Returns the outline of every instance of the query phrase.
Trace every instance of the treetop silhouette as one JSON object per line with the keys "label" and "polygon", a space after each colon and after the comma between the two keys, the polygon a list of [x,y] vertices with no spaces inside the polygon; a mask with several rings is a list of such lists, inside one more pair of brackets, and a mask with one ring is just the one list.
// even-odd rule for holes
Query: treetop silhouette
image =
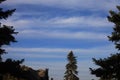
{"label": "treetop silhouette", "polygon": [[66,64],[66,68],[65,77],[64,75],[65,80],[79,80],[78,76],[77,78],[78,73],[77,68],[77,62],[76,58],[71,50],[67,56],[68,64]]}

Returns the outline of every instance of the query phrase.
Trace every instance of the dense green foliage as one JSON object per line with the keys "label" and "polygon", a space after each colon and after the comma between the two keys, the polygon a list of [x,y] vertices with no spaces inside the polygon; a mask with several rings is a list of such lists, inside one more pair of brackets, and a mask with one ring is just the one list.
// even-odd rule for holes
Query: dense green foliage
{"label": "dense green foliage", "polygon": [[79,78],[77,76],[78,73],[77,68],[77,63],[76,58],[73,53],[72,50],[68,55],[67,57],[68,61],[68,65],[67,63],[66,68],[65,77],[64,75],[65,80],[79,80]]}
{"label": "dense green foliage", "polygon": [[[101,80],[120,80],[120,54],[119,52],[115,54],[113,54],[109,57],[102,59],[101,58],[97,60],[98,59],[93,58],[93,62],[100,67],[96,69],[94,69],[90,68],[91,74],[96,75],[96,76],[101,78]],[[114,23],[115,27],[114,25],[113,31],[111,35],[112,36],[108,36],[109,40],[113,42],[114,42],[115,46],[116,49],[120,50],[120,6],[117,6],[117,10],[118,8],[119,12],[110,11],[110,15],[108,16],[108,20],[113,23]]]}

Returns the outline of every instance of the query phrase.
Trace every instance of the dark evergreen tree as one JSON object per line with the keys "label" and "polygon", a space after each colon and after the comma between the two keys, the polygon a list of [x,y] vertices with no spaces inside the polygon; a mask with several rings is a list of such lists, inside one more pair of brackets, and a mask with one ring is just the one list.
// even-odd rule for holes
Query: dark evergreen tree
{"label": "dark evergreen tree", "polygon": [[78,76],[77,78],[78,73],[77,68],[77,62],[76,58],[71,50],[67,57],[68,63],[66,66],[66,70],[64,78],[66,79],[64,80],[79,80]]}
{"label": "dark evergreen tree", "polygon": [[[3,76],[5,79],[5,75],[9,73],[11,75],[15,76],[19,76],[18,73],[21,72],[20,64],[25,60],[17,60],[17,61],[10,59],[5,60],[7,61],[2,61],[2,55],[6,53],[6,50],[4,49],[3,48],[4,45],[10,45],[11,42],[16,42],[16,40],[14,36],[14,34],[17,34],[17,32],[15,32],[15,28],[14,30],[13,26],[2,25],[1,22],[0,20],[0,22],[0,80],[3,80]],[[6,19],[13,14],[14,11],[15,13],[15,9],[8,10],[4,11],[6,10],[2,10],[4,9],[0,7],[0,19],[1,21],[3,19],[7,20]],[[0,0],[0,4],[5,1],[6,0]]]}
{"label": "dark evergreen tree", "polygon": [[[13,34],[17,34],[17,32],[15,32],[15,30],[12,26],[2,25],[0,21],[0,62],[2,61],[2,56],[1,58],[2,54],[6,53],[7,52],[3,49],[2,48],[3,45],[10,45],[11,42],[16,42],[15,38],[14,38]],[[12,15],[15,10],[15,9],[5,11],[4,12],[2,8],[0,8],[0,20],[2,19],[6,19],[10,16]],[[6,0],[0,0],[0,4],[1,3]]]}
{"label": "dark evergreen tree", "polygon": [[116,50],[117,49],[118,49],[118,53],[110,55],[111,56],[103,59],[101,59],[101,58],[97,60],[98,59],[93,58],[93,62],[100,67],[96,69],[94,69],[90,68],[91,74],[96,75],[96,76],[101,78],[101,80],[120,80],[120,51],[119,53],[120,47],[120,6],[117,6],[118,11],[119,10],[118,12],[110,11],[110,15],[108,16],[108,20],[113,23],[114,23],[115,27],[114,25],[113,31],[111,35],[112,36],[108,36],[109,40],[113,42],[114,42]]}
{"label": "dark evergreen tree", "polygon": [[118,50],[120,50],[120,10],[120,6],[117,6],[117,8],[119,11],[118,13],[113,11],[110,11],[110,16],[108,16],[108,20],[113,23],[114,23],[115,27],[114,25],[113,31],[111,36],[108,36],[109,40],[113,42],[114,42],[115,45]]}

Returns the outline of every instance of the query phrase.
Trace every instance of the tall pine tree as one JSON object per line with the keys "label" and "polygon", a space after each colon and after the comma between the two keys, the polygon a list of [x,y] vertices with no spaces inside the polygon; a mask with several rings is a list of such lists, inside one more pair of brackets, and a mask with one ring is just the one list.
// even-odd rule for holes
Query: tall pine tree
{"label": "tall pine tree", "polygon": [[96,75],[96,76],[101,78],[103,80],[120,80],[120,51],[119,53],[120,47],[120,6],[117,6],[117,10],[118,8],[119,12],[110,11],[110,15],[108,16],[108,20],[113,23],[114,23],[115,26],[113,27],[113,31],[111,35],[112,36],[108,36],[109,40],[113,42],[114,42],[116,50],[117,49],[118,49],[118,53],[114,54],[113,54],[109,57],[102,59],[101,58],[97,60],[98,59],[93,58],[93,62],[100,67],[96,69],[94,69],[90,68],[91,74]]}
{"label": "tall pine tree", "polygon": [[77,78],[78,73],[77,68],[77,62],[76,58],[71,50],[67,57],[68,63],[66,66],[66,70],[64,78],[66,79],[64,80],[79,80],[78,76]]}

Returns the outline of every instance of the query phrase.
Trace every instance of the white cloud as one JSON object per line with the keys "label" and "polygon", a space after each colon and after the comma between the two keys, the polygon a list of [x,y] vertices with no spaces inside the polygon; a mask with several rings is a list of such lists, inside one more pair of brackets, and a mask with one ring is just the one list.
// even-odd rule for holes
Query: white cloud
{"label": "white cloud", "polygon": [[61,17],[57,17],[48,19],[38,18],[24,19],[20,19],[12,18],[14,19],[9,19],[6,21],[1,21],[4,23],[8,25],[12,25],[16,27],[18,29],[22,29],[25,30],[23,29],[35,28],[33,29],[38,28],[59,28],[57,29],[62,28],[99,28],[104,27],[104,28],[112,25],[111,24],[110,21],[109,23],[107,19],[103,17],[93,16],[79,16],[77,17],[66,17],[68,18]]}
{"label": "white cloud", "polygon": [[62,18],[57,18],[50,21],[50,22],[54,24],[58,24],[59,26],[59,24],[68,25],[77,25],[78,26],[79,24],[79,27],[85,26],[86,24],[86,26],[95,27],[106,27],[110,26],[110,23],[108,23],[107,19],[103,17],[91,16],[78,16],[80,17],[76,17]]}
{"label": "white cloud", "polygon": [[65,52],[69,51],[69,49],[57,48],[53,49],[55,48],[6,48],[11,51],[13,51],[17,52],[15,51],[20,52]]}
{"label": "white cloud", "polygon": [[[31,55],[30,56],[35,58],[36,57],[40,57],[43,58],[41,57],[45,58],[45,56],[51,58],[53,55],[54,59],[55,57],[58,58],[60,57],[61,58],[65,57],[62,55],[66,55],[71,49],[77,56],[78,54],[78,56],[82,54],[83,55],[89,55],[87,56],[92,55],[105,55],[105,53],[108,54],[106,53],[111,54],[113,52],[115,52],[113,45],[110,45],[106,46],[97,47],[87,48],[81,48],[83,49],[75,48],[24,48],[20,47],[16,48],[15,47],[13,48],[9,47],[5,49],[9,52],[12,52],[19,56],[19,55],[26,55],[24,54],[21,53],[26,53],[27,58],[28,57],[30,57],[27,55]],[[20,53],[22,54],[16,54],[17,52]],[[61,54],[61,56],[58,55]]]}
{"label": "white cloud", "polygon": [[[45,19],[43,20],[40,18],[28,19],[30,20],[26,19],[15,19],[17,18],[8,19],[7,21],[3,21],[3,24],[12,25],[17,29],[19,33],[18,36],[24,38],[33,38],[37,39],[44,38],[49,38],[66,39],[79,39],[96,40],[104,40],[108,37],[105,37],[109,34],[104,33],[88,32],[89,31],[73,32],[69,31],[69,27],[70,28],[78,29],[79,28],[85,28],[83,29],[91,28],[89,29],[94,28],[108,28],[108,26],[111,26],[111,22],[110,24],[106,19],[107,18],[92,16],[81,16],[77,17],[66,17],[68,18],[62,17],[58,17],[49,19]],[[59,29],[67,29],[68,31],[59,31]],[[44,30],[40,29],[42,28],[46,28]],[[58,30],[53,30],[56,29]],[[35,35],[36,34],[38,35]],[[94,36],[96,37],[93,37]]]}
{"label": "white cloud", "polygon": [[[79,17],[75,17],[63,18],[59,18],[61,17],[54,18],[43,20],[39,18],[37,19],[21,20],[22,19],[15,20],[17,19],[10,19],[7,21],[2,21],[6,24],[15,26],[19,32],[19,33],[18,37],[19,36],[23,38],[38,38],[36,39],[43,38],[50,38],[67,39],[87,39],[98,40],[102,40],[106,39],[107,34],[103,33],[87,32],[83,31],[79,32],[74,32],[66,31],[68,32],[63,31],[59,31],[53,30],[51,29],[55,29],[54,28],[59,30],[61,28],[67,28],[69,29],[70,27],[75,28],[98,28],[105,27],[103,28],[110,26],[111,24],[107,22],[107,20],[105,18],[92,16],[81,16]],[[39,28],[46,28],[49,30],[42,30]],[[38,30],[35,30],[36,28]],[[92,37],[95,36],[97,37]],[[33,28],[34,30],[32,30]],[[36,34],[38,35],[35,35]]]}
{"label": "white cloud", "polygon": [[35,4],[49,6],[62,8],[71,9],[79,9],[86,10],[84,9],[89,10],[105,10],[114,9],[115,6],[119,4],[119,1],[115,0],[108,0],[110,1],[104,0],[96,0],[98,1],[94,0],[23,0],[25,1],[21,0],[8,0],[10,1],[6,1],[6,3],[14,5],[21,4],[33,4],[37,5]]}
{"label": "white cloud", "polygon": [[107,34],[103,33],[88,32],[81,32],[83,31],[79,32],[75,32],[61,31],[50,31],[46,30],[48,31],[45,31],[41,30],[43,31],[39,30],[24,30],[22,31],[18,31],[20,32],[18,36],[18,37],[27,38],[36,38],[34,39],[48,38],[63,39],[79,39],[94,40],[106,40],[107,36],[106,38]]}

